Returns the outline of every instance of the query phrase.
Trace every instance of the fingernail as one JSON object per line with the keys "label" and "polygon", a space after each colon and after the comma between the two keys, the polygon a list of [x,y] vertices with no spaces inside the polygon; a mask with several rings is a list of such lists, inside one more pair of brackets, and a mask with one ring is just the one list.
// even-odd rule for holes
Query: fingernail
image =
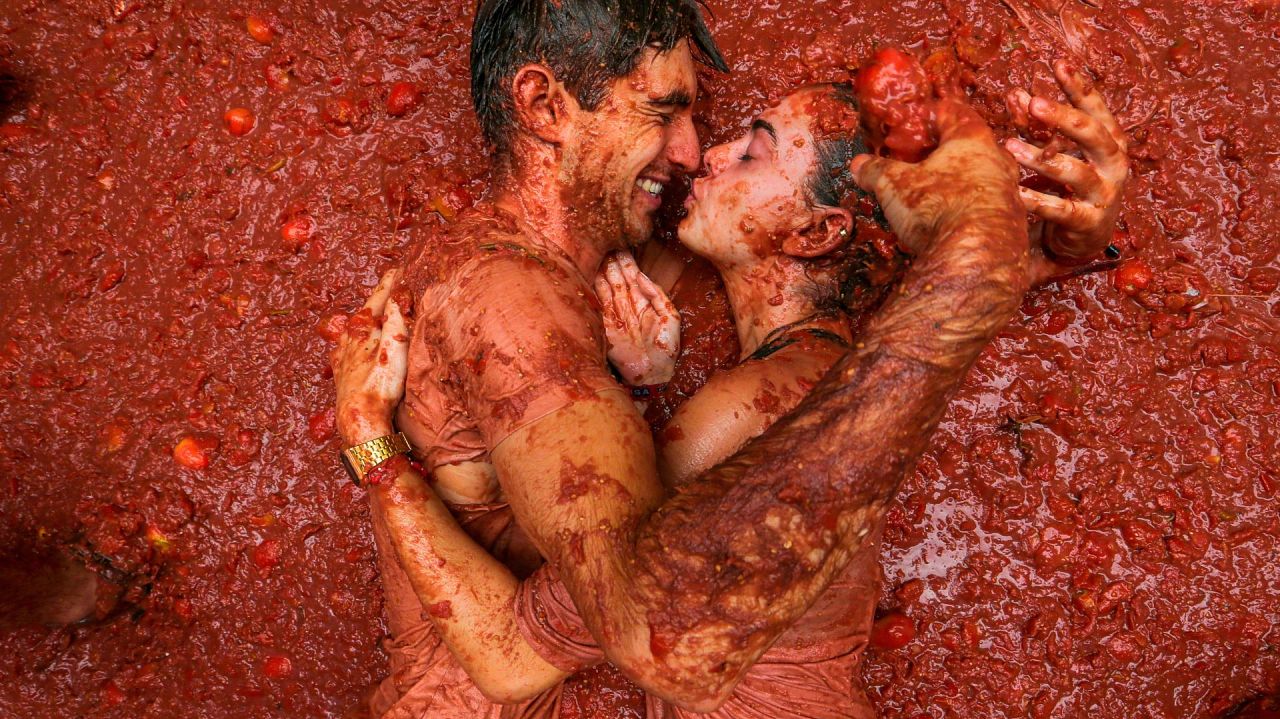
{"label": "fingernail", "polygon": [[1006,148],[1017,158],[1024,160],[1030,160],[1032,156],[1029,148],[1023,143],[1016,139],[1011,139],[1006,142]]}
{"label": "fingernail", "polygon": [[1036,97],[1030,101],[1030,107],[1033,113],[1044,114],[1049,112],[1051,108],[1050,103],[1044,99]]}

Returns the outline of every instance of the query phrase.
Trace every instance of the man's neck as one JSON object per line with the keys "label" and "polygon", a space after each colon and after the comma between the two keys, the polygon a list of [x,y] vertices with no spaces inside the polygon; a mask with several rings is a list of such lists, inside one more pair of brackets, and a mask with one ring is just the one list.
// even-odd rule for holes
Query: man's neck
{"label": "man's neck", "polygon": [[491,200],[496,208],[516,218],[522,225],[521,230],[535,235],[534,239],[560,250],[588,280],[594,279],[608,251],[594,233],[575,224],[575,213],[563,202],[561,188],[554,174],[546,170],[505,172],[494,184]]}
{"label": "man's neck", "polygon": [[734,319],[743,358],[750,356],[763,344],[769,334],[780,328],[803,320],[819,312],[820,308],[810,293],[799,289],[807,283],[800,268],[793,264],[772,257],[748,267],[718,268],[723,279]]}

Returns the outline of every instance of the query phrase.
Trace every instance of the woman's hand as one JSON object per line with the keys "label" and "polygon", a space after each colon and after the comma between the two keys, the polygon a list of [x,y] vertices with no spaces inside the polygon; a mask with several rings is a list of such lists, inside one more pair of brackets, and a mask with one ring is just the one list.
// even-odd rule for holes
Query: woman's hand
{"label": "woman's hand", "polygon": [[336,424],[345,446],[349,447],[393,433],[393,414],[403,395],[408,361],[408,330],[400,309],[389,294],[399,277],[398,270],[391,270],[384,275],[363,308],[351,317],[344,332],[330,356],[337,393]]}
{"label": "woman's hand", "polygon": [[1083,160],[1068,154],[1054,141],[1043,149],[1017,138],[1008,139],[1004,145],[1021,165],[1064,186],[1068,196],[1061,197],[1020,187],[1019,192],[1026,209],[1043,221],[1033,228],[1032,236],[1039,239],[1040,257],[1036,258],[1033,276],[1040,280],[1069,272],[1071,268],[1098,257],[1112,241],[1129,171],[1126,136],[1100,95],[1090,82],[1067,61],[1059,60],[1053,64],[1056,79],[1071,102],[1071,107],[1032,95],[1021,89],[1010,92],[1006,99],[1016,125],[1027,131],[1032,118],[1074,142],[1082,152]]}
{"label": "woman's hand", "polygon": [[671,379],[680,347],[680,317],[666,294],[641,271],[630,253],[620,251],[610,256],[596,282],[596,291],[602,307],[610,361],[630,386],[662,384]]}

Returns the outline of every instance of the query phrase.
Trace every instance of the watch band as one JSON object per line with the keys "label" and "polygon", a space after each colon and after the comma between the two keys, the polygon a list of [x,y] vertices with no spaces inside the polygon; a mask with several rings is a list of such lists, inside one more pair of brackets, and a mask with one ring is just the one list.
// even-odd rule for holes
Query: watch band
{"label": "watch band", "polygon": [[413,449],[404,433],[397,433],[368,441],[342,451],[341,456],[344,465],[356,485],[362,485],[365,478],[372,469],[395,456],[408,453]]}

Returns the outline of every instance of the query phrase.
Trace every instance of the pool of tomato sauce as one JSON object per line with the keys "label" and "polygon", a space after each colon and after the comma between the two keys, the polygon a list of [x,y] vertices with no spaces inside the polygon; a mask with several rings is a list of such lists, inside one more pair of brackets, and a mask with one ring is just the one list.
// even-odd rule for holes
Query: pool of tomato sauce
{"label": "pool of tomato sauce", "polygon": [[[333,0],[252,3],[118,0],[60,4],[14,1],[0,7],[0,389],[0,557],[27,547],[79,546],[132,578],[114,616],[93,626],[0,633],[0,716],[344,717],[385,671],[381,598],[365,501],[338,469],[326,357],[337,318],[365,297],[379,271],[401,259],[423,228],[445,222],[482,192],[486,165],[466,89],[469,3]],[[877,636],[862,676],[884,717],[1274,717],[1280,682],[1280,519],[1278,299],[1280,91],[1267,58],[1280,57],[1280,12],[1260,0],[1179,5],[1148,0],[1086,4],[1064,0],[715,2],[713,26],[735,73],[704,76],[699,118],[705,143],[733,137],[780,91],[806,81],[840,79],[883,44],[955,61],[980,109],[1004,135],[1010,130],[1000,96],[1015,85],[1054,94],[1045,60],[1068,50],[1090,68],[1131,133],[1134,170],[1117,239],[1125,264],[1039,290],[971,372],[888,518]],[[737,353],[722,294],[707,269],[694,267],[675,294],[686,322],[681,373],[650,410],[657,421]],[[570,693],[566,716],[634,716],[634,693],[604,669]]]}

